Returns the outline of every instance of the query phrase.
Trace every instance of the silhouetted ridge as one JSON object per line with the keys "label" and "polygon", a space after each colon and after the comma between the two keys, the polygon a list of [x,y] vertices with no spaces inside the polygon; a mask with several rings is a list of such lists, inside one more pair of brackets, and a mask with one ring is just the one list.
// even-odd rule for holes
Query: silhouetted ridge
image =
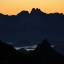
{"label": "silhouetted ridge", "polygon": [[52,56],[54,55],[59,56],[57,55],[61,56],[59,55],[63,56],[62,55],[58,53],[55,49],[51,47],[51,44],[47,41],[49,40],[44,39],[46,40],[41,41],[43,42],[39,44],[35,50],[35,53],[38,54],[43,54],[41,55],[46,54],[46,55],[50,54],[54,54]]}
{"label": "silhouetted ridge", "polygon": [[3,56],[4,57],[8,57],[13,55],[16,54],[16,50],[14,49],[12,45],[7,44],[4,42],[0,40],[0,57]]}
{"label": "silhouetted ridge", "polygon": [[36,58],[38,59],[34,62],[37,62],[37,64],[40,64],[38,63],[42,64],[59,64],[57,63],[63,64],[64,62],[64,56],[63,56],[57,52],[56,51],[55,49],[51,48],[51,44],[46,40],[45,40],[40,44],[39,44],[35,51],[32,53],[34,56],[34,61]]}
{"label": "silhouetted ridge", "polygon": [[30,15],[37,16],[41,15],[45,15],[47,13],[42,12],[41,10],[37,8],[33,8],[30,14]]}
{"label": "silhouetted ridge", "polygon": [[63,64],[64,64],[64,56],[63,56],[55,51],[54,49],[50,47],[51,44],[47,41],[49,40],[42,40],[44,41],[40,44],[38,46],[36,49],[36,50],[28,52],[24,49],[21,49],[19,50],[20,52],[17,51],[13,48],[14,47],[8,44],[4,44],[6,43],[2,41],[0,41],[0,64],[13,64],[11,63],[16,64],[27,64],[25,63],[30,64],[60,64],[58,63]]}
{"label": "silhouetted ridge", "polygon": [[18,16],[25,15],[25,16],[29,15],[29,12],[27,11],[23,11],[25,10],[21,11],[18,15]]}
{"label": "silhouetted ridge", "polygon": [[[30,15],[34,15],[43,14],[48,14],[42,11],[38,8],[32,8]],[[1,12],[0,15],[1,16],[9,16],[9,17],[13,16],[17,16],[26,15],[24,14],[29,15],[29,11],[24,10],[20,12],[16,15],[10,15],[12,16],[2,14]],[[59,12],[55,13],[50,13],[47,15],[63,15],[63,13],[57,13]]]}
{"label": "silhouetted ridge", "polygon": [[[14,47],[12,45],[7,44],[4,42],[0,40],[0,64],[12,64],[13,63],[14,64],[22,63],[25,58],[24,58],[25,57],[25,54],[21,53],[20,52],[14,49]],[[24,59],[23,59],[24,58]]]}
{"label": "silhouetted ridge", "polygon": [[[0,14],[0,37],[3,41],[3,39],[11,41],[21,41],[23,42],[18,45],[21,45],[26,43],[30,44],[30,42],[28,43],[29,42],[24,42],[25,40],[29,41],[28,40],[32,42],[33,41],[37,41],[36,43],[38,44],[37,42],[42,40],[41,39],[41,38],[48,37],[50,39],[54,40],[54,38],[55,38],[55,41],[57,37],[55,37],[53,37],[55,33],[55,35],[56,36],[56,34],[59,35],[59,33],[63,34],[64,30],[64,16],[63,14],[55,13],[51,14],[47,14],[41,11],[40,9],[36,8],[37,9],[33,8],[30,14],[29,13],[28,11],[23,11],[19,13],[19,14],[15,16],[11,16]],[[64,56],[63,56],[56,51],[56,50],[52,48],[50,42],[49,44],[48,40],[44,39],[46,40],[42,41],[42,43],[40,43],[34,51],[27,52],[23,49],[18,50],[20,51],[15,50],[13,46],[5,43],[6,42],[0,41],[0,64],[13,64],[11,63],[16,64],[57,64],[61,63],[59,64],[64,64]],[[60,38],[62,39],[61,36]]]}
{"label": "silhouetted ridge", "polygon": [[46,49],[51,48],[51,45],[46,39],[41,42],[43,43],[41,43],[37,46],[36,50],[43,51],[44,49],[48,50]]}

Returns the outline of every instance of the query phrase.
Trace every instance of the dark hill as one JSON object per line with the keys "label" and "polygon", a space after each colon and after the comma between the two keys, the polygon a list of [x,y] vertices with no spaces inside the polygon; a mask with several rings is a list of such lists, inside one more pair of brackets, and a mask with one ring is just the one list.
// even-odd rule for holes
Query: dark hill
{"label": "dark hill", "polygon": [[[36,62],[38,63],[38,62],[42,64],[63,64],[64,63],[64,56],[62,56],[61,54],[58,53],[58,52],[56,52],[56,50],[52,48],[51,48],[51,44],[47,40],[45,40],[42,43],[38,45],[38,47],[36,49],[33,53],[35,58],[36,57],[37,58],[37,61]],[[37,62],[37,61],[39,61]],[[34,59],[35,60],[35,59]]]}
{"label": "dark hill", "polygon": [[25,58],[25,54],[19,52],[14,49],[12,45],[6,44],[5,42],[1,41],[0,42],[0,64],[13,64],[11,63],[16,64],[24,62]]}
{"label": "dark hill", "polygon": [[0,41],[0,64],[27,64],[25,63],[30,64],[64,64],[64,56],[63,56],[57,52],[56,53],[56,49],[55,51],[54,49],[50,47],[50,42],[49,44],[47,40],[45,40],[39,45],[38,46],[34,51],[27,52],[27,55],[26,53],[25,55],[26,52],[19,52],[14,49],[13,46],[3,43],[5,42]]}

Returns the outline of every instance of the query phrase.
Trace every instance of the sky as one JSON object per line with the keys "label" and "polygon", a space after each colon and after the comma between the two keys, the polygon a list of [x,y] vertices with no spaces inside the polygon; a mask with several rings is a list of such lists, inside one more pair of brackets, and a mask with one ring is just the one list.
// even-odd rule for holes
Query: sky
{"label": "sky", "polygon": [[29,12],[33,9],[31,8],[38,8],[42,10],[43,12],[50,13],[59,12],[60,13],[64,13],[64,0],[0,0],[0,13],[11,15],[15,15],[22,11],[23,10],[28,10]]}

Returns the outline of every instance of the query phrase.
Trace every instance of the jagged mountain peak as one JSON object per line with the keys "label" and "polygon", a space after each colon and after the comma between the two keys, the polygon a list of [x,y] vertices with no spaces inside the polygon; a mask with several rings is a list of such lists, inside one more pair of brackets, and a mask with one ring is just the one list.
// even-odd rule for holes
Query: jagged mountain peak
{"label": "jagged mountain peak", "polygon": [[43,40],[38,46],[38,48],[44,48],[51,47],[51,45],[48,41],[47,39]]}
{"label": "jagged mountain peak", "polygon": [[44,14],[42,15],[47,14],[43,12],[38,8],[33,8],[31,11],[30,15],[39,15]]}

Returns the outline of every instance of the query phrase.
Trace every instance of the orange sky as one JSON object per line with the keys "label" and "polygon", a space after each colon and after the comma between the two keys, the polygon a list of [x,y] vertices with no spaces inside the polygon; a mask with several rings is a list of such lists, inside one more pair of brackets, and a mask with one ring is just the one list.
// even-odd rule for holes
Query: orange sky
{"label": "orange sky", "polygon": [[55,12],[64,13],[64,0],[0,0],[0,13],[11,15],[15,15],[19,13],[20,11],[25,10],[31,11],[32,8],[39,8],[43,11],[48,13]]}

